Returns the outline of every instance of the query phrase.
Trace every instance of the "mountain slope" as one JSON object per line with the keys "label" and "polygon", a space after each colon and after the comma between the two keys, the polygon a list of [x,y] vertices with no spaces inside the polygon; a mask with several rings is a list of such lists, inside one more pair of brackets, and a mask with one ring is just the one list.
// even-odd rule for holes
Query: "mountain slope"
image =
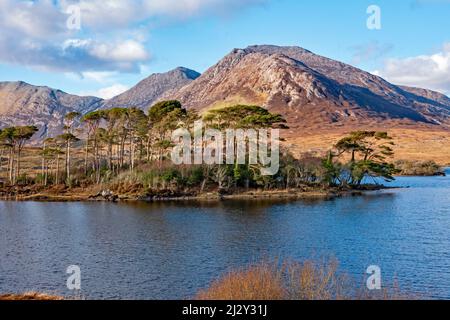
{"label": "mountain slope", "polygon": [[294,140],[312,132],[343,132],[358,128],[396,128],[446,130],[450,129],[450,97],[428,90],[393,85],[381,78],[346,64],[323,57],[298,47],[252,46],[245,49],[235,49],[202,75],[186,68],[179,68],[165,73],[151,75],[126,92],[110,100],[91,97],[79,97],[46,87],[39,87],[20,82],[0,82],[0,126],[33,124],[40,128],[37,139],[62,133],[64,115],[72,111],[83,113],[102,108],[123,107],[137,107],[146,109],[159,100],[178,99],[188,108],[193,108],[203,111],[213,108],[240,103],[261,105],[286,117],[291,128],[286,134]]}
{"label": "mountain slope", "polygon": [[441,93],[430,90],[419,88],[403,86],[398,86],[405,91],[413,94],[417,97],[420,97],[437,102],[448,107],[449,105],[450,107],[450,98],[447,96]]}
{"label": "mountain slope", "polygon": [[95,97],[81,97],[68,94],[58,90],[40,86],[35,86],[22,82],[0,82],[0,127],[19,125],[35,125],[40,129],[35,138],[44,138],[47,136],[53,136],[61,133],[64,125],[63,121],[65,114],[75,111],[83,114],[96,109],[100,106],[103,100]]}
{"label": "mountain slope", "polygon": [[106,101],[105,102],[102,108],[125,107],[137,107],[143,109],[147,109],[164,94],[171,90],[176,90],[186,85],[200,76],[200,74],[195,71],[186,68],[180,67],[166,73],[158,74],[154,74],[145,79],[129,90],[118,96]]}
{"label": "mountain slope", "polygon": [[68,94],[58,90],[42,86],[35,86],[22,82],[0,82],[0,127],[19,125],[36,125],[40,131],[35,135],[34,140],[38,140],[50,136],[55,136],[62,133],[64,125],[64,116],[68,113],[74,111],[84,114],[94,110],[116,107],[130,107],[134,106],[145,109],[152,105],[163,94],[171,90],[179,89],[198,77],[198,73],[192,70],[181,67],[166,73],[160,74],[154,74],[145,79],[128,91],[110,100],[105,100],[94,97],[82,97]]}
{"label": "mountain slope", "polygon": [[178,99],[186,106],[202,110],[237,103],[253,103],[265,106],[269,109],[284,114],[292,128],[329,128],[346,126],[379,125],[450,125],[450,102],[441,97],[437,101],[438,94],[403,88],[393,85],[381,78],[346,64],[316,55],[304,49],[297,47],[252,46],[245,49],[236,49],[194,81],[177,91],[164,95],[163,99]]}

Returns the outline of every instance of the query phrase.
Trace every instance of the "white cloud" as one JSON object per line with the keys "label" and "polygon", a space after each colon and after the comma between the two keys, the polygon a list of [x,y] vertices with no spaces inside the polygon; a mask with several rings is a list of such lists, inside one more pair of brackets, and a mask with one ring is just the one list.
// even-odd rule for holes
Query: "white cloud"
{"label": "white cloud", "polygon": [[85,72],[113,71],[122,72],[139,72],[141,64],[149,60],[149,56],[143,44],[133,40],[129,40],[110,42],[95,41],[91,39],[72,39],[63,41],[62,44],[36,41],[35,39],[27,38],[21,39],[2,33],[0,36],[0,60],[9,63],[36,67],[43,70],[51,71],[74,72],[80,73]]}
{"label": "white cloud", "polygon": [[262,0],[143,0],[147,12],[159,15],[194,15],[202,12],[203,11],[213,11],[222,13],[244,6],[254,4],[260,4],[267,1]]}
{"label": "white cloud", "polygon": [[[43,70],[59,71],[73,73],[114,71],[121,72],[139,72],[141,65],[149,61],[150,55],[146,49],[147,36],[142,31],[150,20],[167,17],[180,17],[184,18],[203,13],[213,13],[222,14],[240,7],[264,2],[269,0],[136,0],[132,1],[126,0],[0,0],[0,62],[34,67]],[[78,5],[81,10],[81,31],[69,30],[66,25],[69,16],[66,12],[69,5]]]}
{"label": "white cloud", "polygon": [[450,43],[446,43],[439,52],[428,55],[423,55],[401,59],[388,59],[385,63],[382,69],[372,72],[381,76],[391,82],[402,85],[426,88],[438,91],[443,93],[450,94]]}
{"label": "white cloud", "polygon": [[111,80],[115,78],[118,74],[117,72],[84,72],[80,75],[82,79],[92,80],[99,83],[104,83],[111,82]]}
{"label": "white cloud", "polygon": [[0,0],[0,25],[2,33],[14,31],[18,37],[29,37],[37,39],[43,39],[50,35],[60,35],[66,33],[65,23],[67,18],[56,8],[51,0],[32,1]]}
{"label": "white cloud", "polygon": [[111,45],[111,44],[104,43],[98,44],[92,47],[90,52],[95,56],[99,58],[104,60],[121,62],[132,61],[144,61],[148,59],[149,55],[146,51],[142,44],[136,41],[132,40],[127,40],[127,41]]}
{"label": "white cloud", "polygon": [[128,90],[129,88],[130,87],[120,84],[115,84],[113,85],[108,87],[102,88],[96,91],[88,92],[82,92],[78,95],[83,96],[92,96],[99,97],[105,99],[109,99],[114,97]]}
{"label": "white cloud", "polygon": [[81,10],[81,20],[83,28],[118,28],[127,26],[131,21],[141,19],[143,18],[142,5],[142,0],[135,0],[131,5],[130,1],[120,0],[61,0],[60,3],[64,11],[71,5],[77,5]]}
{"label": "white cloud", "polygon": [[[139,72],[141,64],[149,61],[149,56],[142,41],[128,38],[111,40],[109,36],[102,40],[82,39],[74,37],[73,31],[66,28],[67,14],[51,0],[28,1],[10,0],[0,0],[0,62],[34,67],[40,70],[44,70],[81,73],[86,72],[111,71],[126,72]],[[95,37],[101,39],[101,36]]]}
{"label": "white cloud", "polygon": [[269,0],[134,0],[132,6],[129,0],[61,0],[61,7],[66,8],[70,5],[77,5],[81,8],[83,24],[90,28],[114,28],[127,26],[127,25],[140,22],[150,18],[167,17],[180,17],[184,18],[208,12],[223,14],[244,6],[264,3]]}

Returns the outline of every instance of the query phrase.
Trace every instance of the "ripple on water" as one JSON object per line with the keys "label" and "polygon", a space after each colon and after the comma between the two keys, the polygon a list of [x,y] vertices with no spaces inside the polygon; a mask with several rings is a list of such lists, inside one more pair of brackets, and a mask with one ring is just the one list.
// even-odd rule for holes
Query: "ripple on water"
{"label": "ripple on water", "polygon": [[70,295],[65,288],[67,266],[75,264],[82,269],[82,295],[91,298],[175,299],[192,297],[200,288],[204,288],[216,277],[232,268],[270,257],[305,259],[313,257],[334,256],[340,261],[341,269],[361,280],[367,267],[374,264],[381,266],[384,279],[397,279],[400,285],[412,291],[434,298],[450,298],[450,196],[450,179],[446,177],[403,177],[392,184],[411,187],[407,189],[386,190],[362,197],[346,197],[329,201],[313,201],[289,203],[260,201],[256,202],[235,201],[217,204],[205,203],[163,203],[145,204],[0,202],[0,264],[0,292],[47,291]]}

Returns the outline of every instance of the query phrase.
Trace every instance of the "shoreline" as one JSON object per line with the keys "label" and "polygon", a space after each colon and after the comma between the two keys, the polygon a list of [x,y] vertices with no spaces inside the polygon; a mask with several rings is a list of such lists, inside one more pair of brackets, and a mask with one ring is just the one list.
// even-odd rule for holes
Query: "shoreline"
{"label": "shoreline", "polygon": [[346,189],[330,188],[329,190],[323,189],[302,190],[296,189],[264,191],[256,190],[232,194],[222,194],[218,192],[209,192],[196,195],[164,196],[134,195],[108,193],[107,195],[98,194],[70,192],[70,191],[65,194],[55,194],[43,192],[25,195],[7,196],[1,196],[0,201],[11,202],[102,202],[125,203],[177,202],[187,201],[192,202],[200,201],[205,202],[211,202],[234,201],[238,200],[247,201],[256,201],[267,200],[271,201],[282,200],[294,201],[299,200],[324,200],[333,199],[346,196],[361,196],[366,193],[383,190],[392,189],[397,189],[394,187],[388,187],[381,185],[366,185],[362,188],[358,189]]}

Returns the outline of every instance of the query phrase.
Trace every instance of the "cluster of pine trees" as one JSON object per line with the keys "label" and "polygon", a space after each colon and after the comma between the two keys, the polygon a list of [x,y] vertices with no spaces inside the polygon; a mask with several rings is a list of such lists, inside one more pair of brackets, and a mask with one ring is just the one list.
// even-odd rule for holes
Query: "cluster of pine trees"
{"label": "cluster of pine trees", "polygon": [[[287,129],[286,120],[280,115],[271,113],[260,106],[239,105],[211,110],[201,117],[195,111],[187,110],[177,101],[163,101],[151,107],[147,113],[138,108],[114,108],[106,110],[99,110],[83,115],[73,112],[66,115],[64,121],[64,132],[58,136],[45,138],[40,149],[30,148],[42,160],[34,179],[22,179],[23,175],[31,176],[31,172],[24,172],[21,168],[22,155],[25,145],[39,129],[33,126],[26,126],[5,128],[0,131],[0,172],[8,184],[13,185],[35,183],[73,186],[81,183],[85,185],[104,183],[125,174],[141,174],[143,186],[147,188],[161,188],[161,184],[155,184],[154,180],[164,181],[163,186],[171,185],[177,188],[198,187],[203,191],[209,183],[221,189],[246,188],[298,188],[304,185],[317,184],[331,186],[358,186],[362,184],[365,177],[380,177],[391,181],[397,169],[387,161],[393,154],[391,137],[385,132],[365,131],[353,132],[336,144],[325,159],[305,154],[300,160],[293,157],[288,150],[282,150],[280,169],[275,176],[262,176],[257,165],[201,165],[178,168],[169,162],[169,155],[173,146],[172,135],[173,131],[180,128],[193,130],[195,121],[202,119],[206,126],[220,130],[231,129],[251,129],[272,128]],[[150,175],[153,181],[147,181]]]}

